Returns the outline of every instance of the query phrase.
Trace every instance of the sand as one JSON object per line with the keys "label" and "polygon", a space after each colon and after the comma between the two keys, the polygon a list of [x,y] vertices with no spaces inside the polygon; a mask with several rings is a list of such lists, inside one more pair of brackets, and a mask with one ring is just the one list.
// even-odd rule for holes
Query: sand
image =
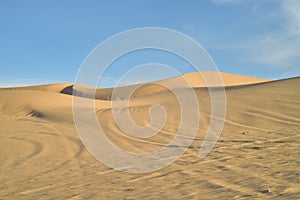
{"label": "sand", "polygon": [[[192,73],[184,75],[197,95],[201,111],[200,125],[193,143],[181,157],[168,167],[153,172],[138,174],[132,174],[114,170],[97,161],[86,149],[79,138],[73,122],[72,101],[73,84],[69,83],[5,89],[0,90],[0,199],[298,199],[300,195],[299,164],[300,140],[300,96],[299,92],[300,78],[272,81],[221,73],[226,88],[227,100],[227,114],[224,129],[214,149],[203,159],[197,157],[210,120],[210,97],[204,81],[198,78],[198,74]],[[148,109],[151,105],[159,103],[164,106],[169,115],[167,121],[159,135],[146,139],[139,139],[124,134],[113,121],[111,108],[112,89],[98,88],[96,96],[96,108],[99,121],[109,138],[121,148],[134,152],[148,152],[162,148],[175,136],[179,123],[180,112],[175,96],[164,87],[152,83],[143,86],[134,93],[128,108],[137,124],[144,125],[149,123]],[[186,89],[176,85],[176,78],[158,81],[157,83],[170,83],[174,88],[178,87],[184,93]]]}

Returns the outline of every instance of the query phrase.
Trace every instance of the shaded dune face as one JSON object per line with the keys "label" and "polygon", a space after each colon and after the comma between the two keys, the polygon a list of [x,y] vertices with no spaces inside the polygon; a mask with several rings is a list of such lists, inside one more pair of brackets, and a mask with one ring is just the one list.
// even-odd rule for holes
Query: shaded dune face
{"label": "shaded dune face", "polygon": [[68,86],[64,88],[60,91],[60,93],[70,95],[72,95],[73,91],[73,85],[69,85],[71,86]]}
{"label": "shaded dune face", "polygon": [[[169,166],[160,170],[143,174],[132,174],[116,171],[97,161],[86,149],[79,137],[73,120],[72,105],[72,95],[77,86],[71,83],[46,85],[8,89],[0,89],[0,199],[119,199],[123,198],[134,199],[279,199],[296,199],[300,196],[299,183],[300,117],[300,95],[299,91],[300,77],[277,81],[271,81],[233,75],[223,74],[227,99],[227,110],[224,128],[216,145],[206,158],[200,159],[198,155],[210,122],[211,108],[210,95],[202,80],[197,80],[197,74],[185,75],[193,88],[180,88],[176,83],[176,77],[169,79],[142,85],[130,96],[128,107],[120,109],[112,107],[112,103],[125,100],[122,95],[113,98],[113,88],[97,88],[95,104],[96,116],[107,137],[117,146],[127,151],[141,153],[154,151],[164,147],[176,136],[181,119],[180,105],[172,90],[178,90],[183,96],[189,90],[194,90],[200,109],[200,120],[196,135],[191,145],[181,157]],[[121,113],[128,110],[134,122],[141,126],[150,125],[149,109],[155,104],[162,104],[167,114],[166,122],[163,127],[156,135],[144,139],[131,136],[118,127],[111,112],[115,109]],[[159,84],[166,81],[173,86],[171,90]]]}

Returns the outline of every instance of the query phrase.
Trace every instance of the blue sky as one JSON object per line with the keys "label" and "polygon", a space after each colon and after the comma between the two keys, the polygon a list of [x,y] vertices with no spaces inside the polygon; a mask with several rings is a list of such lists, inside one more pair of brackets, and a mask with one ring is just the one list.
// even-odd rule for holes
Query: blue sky
{"label": "blue sky", "polygon": [[[74,82],[77,71],[85,58],[92,49],[101,42],[111,36],[125,30],[142,27],[161,27],[177,30],[193,38],[201,44],[211,56],[217,65],[220,71],[244,75],[276,79],[300,75],[300,0],[209,0],[205,1],[191,0],[184,1],[176,0],[127,0],[101,1],[91,0],[83,1],[71,0],[49,1],[30,0],[26,1],[0,0],[0,86],[26,85],[59,82]],[[170,65],[183,74],[194,70],[181,60],[173,56],[167,55],[161,55],[161,52],[143,51],[118,60],[105,75],[102,86],[112,86],[121,75],[121,72],[143,63],[156,62]],[[157,73],[153,77],[146,73],[132,79],[132,83],[154,78],[165,78],[163,73]]]}

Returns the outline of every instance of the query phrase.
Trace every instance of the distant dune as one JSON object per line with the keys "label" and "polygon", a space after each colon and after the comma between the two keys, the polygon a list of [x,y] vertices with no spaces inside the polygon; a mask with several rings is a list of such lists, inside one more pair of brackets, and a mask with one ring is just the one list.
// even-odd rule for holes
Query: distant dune
{"label": "distant dune", "polygon": [[[219,74],[224,82],[227,98],[227,112],[225,124],[222,134],[212,152],[203,159],[198,158],[198,154],[209,124],[211,111],[210,104],[210,96],[204,80],[199,73],[190,73],[181,76],[142,85],[131,97],[130,106],[119,112],[129,111],[134,121],[141,126],[150,123],[148,111],[153,104],[162,104],[168,114],[167,121],[160,133],[150,138],[144,139],[136,138],[123,133],[113,120],[111,102],[124,99],[122,95],[112,99],[113,88],[97,88],[95,106],[99,122],[110,140],[121,148],[134,152],[148,152],[159,149],[170,142],[177,132],[180,121],[180,107],[173,93],[161,85],[170,85],[172,90],[178,88],[184,93],[187,89],[178,84],[179,79],[185,78],[196,93],[200,107],[201,117],[196,137],[190,148],[175,162],[167,167],[155,172],[143,174],[130,174],[116,171],[98,162],[90,155],[81,142],[74,126],[72,108],[72,93],[78,92],[78,96],[86,96],[72,83],[54,84],[24,87],[0,89],[0,199],[161,199],[298,199],[300,195],[299,172],[300,132],[300,95],[299,91],[300,77],[274,81],[223,73]],[[126,86],[118,89],[124,92],[135,86]],[[214,72],[202,72],[207,76],[216,76]]]}

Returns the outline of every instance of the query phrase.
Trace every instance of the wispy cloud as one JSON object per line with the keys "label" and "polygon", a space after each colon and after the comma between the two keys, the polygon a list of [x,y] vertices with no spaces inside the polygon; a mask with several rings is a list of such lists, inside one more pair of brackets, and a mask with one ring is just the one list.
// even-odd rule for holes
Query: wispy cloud
{"label": "wispy cloud", "polygon": [[290,67],[296,64],[294,59],[298,59],[299,51],[299,44],[295,40],[288,37],[286,32],[282,32],[278,33],[269,33],[261,35],[258,35],[254,38],[247,41],[242,44],[242,50],[246,53],[243,58],[244,59],[255,60],[253,61],[258,62],[270,67],[278,67],[283,68]]}
{"label": "wispy cloud", "polygon": [[300,66],[299,62],[300,48],[300,12],[299,14],[300,6],[300,1],[296,0],[288,0],[284,1],[281,1],[281,16],[283,16],[283,20],[282,29],[275,32],[267,33],[263,35],[258,35],[256,38],[256,42],[257,46],[252,52],[256,59],[261,62],[272,66],[279,67],[283,67],[283,68]]}
{"label": "wispy cloud", "polygon": [[299,41],[300,39],[300,1],[296,0],[284,0],[286,1],[281,1],[281,3],[282,7],[286,14],[286,18],[288,27],[287,26],[287,31],[291,36],[296,37]]}
{"label": "wispy cloud", "polygon": [[[234,39],[229,43],[220,44],[219,48],[223,50],[227,50],[235,52],[239,54],[238,60],[259,64],[268,67],[279,68],[284,69],[300,67],[299,59],[300,49],[300,1],[296,0],[287,0],[283,1],[279,1],[276,12],[273,10],[271,14],[266,19],[273,23],[277,21],[276,29],[263,30],[260,34],[254,35],[250,35]],[[261,5],[259,2],[255,2],[253,10],[254,14],[257,14]],[[215,0],[218,2],[224,2],[221,0]],[[242,3],[248,1],[239,1]],[[258,20],[254,23],[260,23]]]}

